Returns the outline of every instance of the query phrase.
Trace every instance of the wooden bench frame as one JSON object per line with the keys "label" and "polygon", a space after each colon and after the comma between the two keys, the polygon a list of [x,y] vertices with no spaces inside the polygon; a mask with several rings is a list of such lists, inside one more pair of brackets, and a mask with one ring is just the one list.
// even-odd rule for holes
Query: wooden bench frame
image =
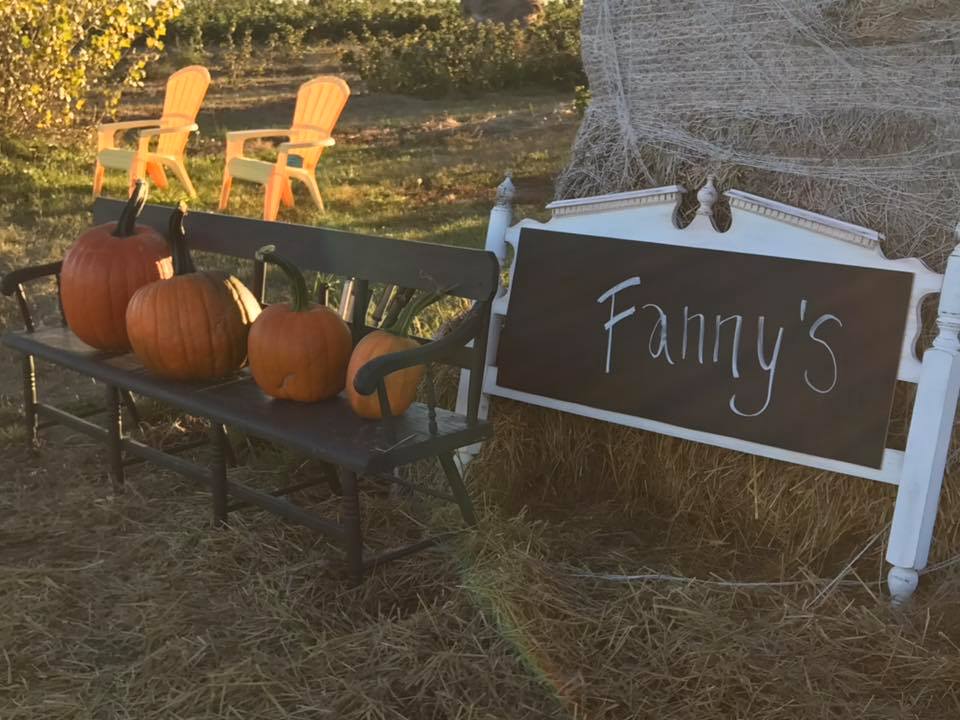
{"label": "wooden bench frame", "polygon": [[[211,489],[214,524],[224,524],[230,512],[252,504],[320,532],[338,542],[346,552],[351,579],[359,583],[367,569],[435,544],[447,535],[434,536],[370,557],[364,557],[358,480],[364,476],[387,480],[457,504],[467,525],[477,522],[454,453],[491,435],[490,425],[478,417],[492,301],[499,289],[499,265],[493,253],[199,212],[188,214],[185,224],[191,250],[251,260],[253,293],[264,303],[266,267],[253,259],[257,248],[268,242],[302,268],[352,278],[351,329],[355,342],[374,329],[367,324],[372,283],[417,290],[438,291],[474,302],[470,313],[450,332],[417,348],[375,359],[359,370],[354,385],[363,393],[377,392],[385,415],[382,421],[361,420],[352,413],[342,397],[314,404],[269,400],[247,376],[201,385],[168,381],[149,375],[130,354],[101,353],[83,344],[65,328],[36,328],[24,286],[34,280],[53,277],[59,289],[60,262],[15,270],[4,277],[0,291],[18,301],[25,329],[3,335],[3,344],[22,354],[25,429],[30,447],[36,446],[40,429],[60,424],[106,443],[112,479],[122,486],[125,466],[147,460],[200,482]],[[227,425],[286,446],[338,469],[338,477],[326,478],[342,498],[341,523],[318,516],[282,497],[306,486],[302,484],[268,493],[229,479],[228,467],[235,462],[226,431]],[[179,456],[199,442],[159,450],[124,434],[121,406],[125,406],[134,423],[139,422],[133,392],[209,420],[214,460],[209,468]],[[39,401],[36,378],[36,358],[81,373],[105,385],[106,424],[91,421],[93,413],[72,413]],[[417,403],[401,417],[391,417],[384,378],[395,371],[418,364],[427,364],[427,404]],[[473,372],[468,401],[460,413],[435,408],[431,363],[442,363]],[[449,494],[417,486],[398,476],[395,469],[430,457],[438,459],[451,490]],[[95,224],[118,218],[123,202],[98,198],[92,210]],[[172,208],[147,205],[139,222],[164,231]]]}

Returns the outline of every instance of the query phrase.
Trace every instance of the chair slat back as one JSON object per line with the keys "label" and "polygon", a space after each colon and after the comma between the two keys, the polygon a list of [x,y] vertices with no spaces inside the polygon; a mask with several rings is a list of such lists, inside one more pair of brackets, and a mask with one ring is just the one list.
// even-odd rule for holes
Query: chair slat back
{"label": "chair slat back", "polygon": [[[163,109],[160,123],[161,127],[175,127],[194,123],[210,83],[210,73],[204,66],[194,65],[179,70],[171,75],[167,82]],[[189,132],[161,135],[158,140],[157,153],[178,156],[182,154],[189,138]]]}
{"label": "chair slat back", "polygon": [[[298,91],[290,138],[290,142],[309,142],[331,135],[350,95],[350,88],[344,80],[335,76],[320,76],[303,84]],[[312,173],[324,149],[318,148],[314,150],[297,151],[297,155],[303,158],[304,167]]]}

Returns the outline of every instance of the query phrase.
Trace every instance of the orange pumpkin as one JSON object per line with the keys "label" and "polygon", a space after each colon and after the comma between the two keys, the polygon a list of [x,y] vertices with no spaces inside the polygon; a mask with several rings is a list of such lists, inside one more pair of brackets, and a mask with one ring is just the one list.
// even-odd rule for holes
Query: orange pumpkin
{"label": "orange pumpkin", "polygon": [[87,344],[102,350],[119,352],[129,350],[130,345],[126,329],[125,314],[129,300],[139,288],[155,281],[170,278],[173,274],[171,256],[163,236],[153,228],[137,225],[136,221],[145,204],[147,195],[146,184],[139,180],[116,224],[108,223],[90,228],[78,237],[64,257],[61,273],[61,299],[65,318],[73,333]]}
{"label": "orange pumpkin", "polygon": [[168,239],[173,255],[174,277],[169,280],[148,285],[137,291],[131,299],[126,312],[127,331],[134,351],[145,367],[159,376],[179,380],[207,380],[225,377],[238,371],[246,359],[249,327],[260,312],[259,302],[240,280],[223,272],[196,272],[187,247],[182,223],[186,208],[182,203],[171,217]]}
{"label": "orange pumpkin", "polygon": [[[418,301],[411,301],[398,317],[396,323],[388,329],[379,329],[368,334],[358,342],[352,353],[347,371],[346,388],[348,401],[356,414],[367,419],[379,419],[383,418],[378,392],[362,395],[355,389],[354,380],[358,371],[368,362],[381,356],[419,347],[418,342],[406,336],[410,325],[417,314],[438,299],[439,295],[422,296]],[[402,415],[415,400],[418,387],[425,371],[425,366],[418,365],[393,372],[384,378],[391,416]]]}
{"label": "orange pumpkin", "polygon": [[352,348],[352,337],[348,326],[334,311],[323,305],[310,304],[304,278],[295,266],[277,253],[274,246],[268,244],[257,252],[256,259],[277,265],[289,278],[292,294],[292,302],[269,305],[258,317],[251,328],[248,341],[249,364],[254,380],[265,393],[276,398],[307,402],[315,402],[335,396],[344,388],[346,371]]}

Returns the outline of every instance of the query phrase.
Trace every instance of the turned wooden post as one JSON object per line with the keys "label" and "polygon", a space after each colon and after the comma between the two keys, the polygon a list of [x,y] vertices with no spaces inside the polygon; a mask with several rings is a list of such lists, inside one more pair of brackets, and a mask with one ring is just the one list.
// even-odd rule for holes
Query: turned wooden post
{"label": "turned wooden post", "polygon": [[[888,585],[894,605],[901,605],[910,599],[917,586],[919,574],[927,565],[948,453],[952,435],[960,385],[960,276],[960,243],[949,257],[941,293],[937,321],[939,332],[932,345],[924,354],[891,529],[887,559],[892,566],[888,575]],[[956,237],[960,241],[960,225]]]}
{"label": "turned wooden post", "polygon": [[[506,240],[506,234],[513,220],[513,205],[516,195],[516,189],[512,181],[512,174],[508,172],[504,180],[496,189],[496,200],[490,212],[484,249],[494,253],[502,270],[506,268],[508,247]],[[487,347],[486,368],[494,362],[501,326],[502,319],[494,312],[491,318]],[[467,411],[469,392],[470,372],[464,369],[460,374],[456,411],[463,414]],[[481,444],[476,444],[456,451],[459,458],[464,467],[479,451]],[[480,399],[479,417],[485,420],[488,415],[489,399],[484,392]],[[503,296],[506,292],[506,288],[501,286],[497,297]]]}

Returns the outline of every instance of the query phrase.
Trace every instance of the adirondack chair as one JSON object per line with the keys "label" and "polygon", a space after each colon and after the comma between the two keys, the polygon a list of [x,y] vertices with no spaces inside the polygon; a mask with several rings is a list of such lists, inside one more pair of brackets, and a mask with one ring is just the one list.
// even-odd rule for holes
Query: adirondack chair
{"label": "adirondack chair", "polygon": [[[159,189],[168,186],[164,167],[169,168],[192,197],[196,197],[196,191],[186,171],[184,153],[189,134],[197,130],[196,118],[210,82],[210,73],[205,67],[194,65],[182,69],[172,74],[167,82],[162,114],[159,120],[138,120],[103,124],[98,127],[98,144],[92,194],[96,197],[101,193],[105,168],[128,171],[131,190],[138,179],[147,176]],[[117,146],[117,138],[120,133],[133,129],[140,129],[137,150]],[[157,139],[155,149],[151,151],[150,145],[153,138]]]}
{"label": "adirondack chair", "polygon": [[[265,129],[228,132],[225,165],[219,207],[221,211],[227,208],[233,178],[258,183],[265,186],[263,218],[271,221],[276,219],[281,201],[288,207],[293,207],[292,179],[297,179],[305,184],[318,208],[323,212],[324,204],[315,177],[316,166],[325,148],[336,144],[331,134],[351,92],[346,82],[336,76],[320,76],[303,84],[298,91],[292,126],[288,129]],[[244,145],[248,140],[268,137],[288,137],[289,141],[279,144],[276,162],[269,162],[243,156]]]}

